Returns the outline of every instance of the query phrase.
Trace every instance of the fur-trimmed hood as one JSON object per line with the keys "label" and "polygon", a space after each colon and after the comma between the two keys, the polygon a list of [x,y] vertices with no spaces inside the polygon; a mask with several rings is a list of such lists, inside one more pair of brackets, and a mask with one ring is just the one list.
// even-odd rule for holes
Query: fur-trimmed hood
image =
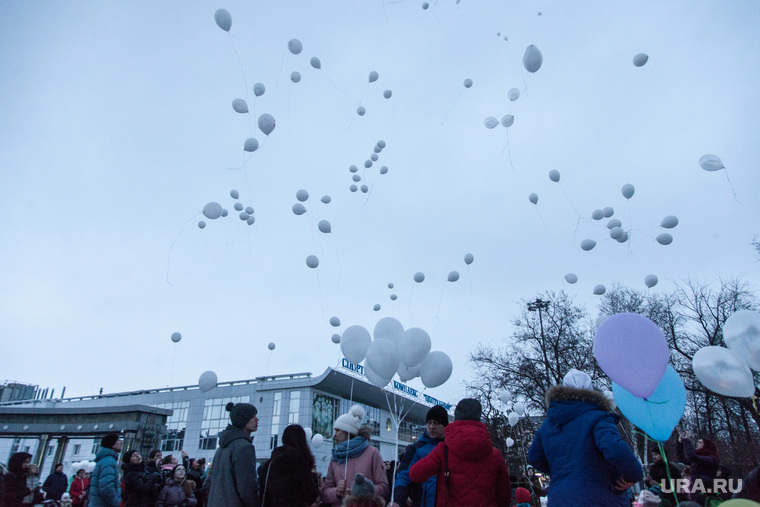
{"label": "fur-trimmed hood", "polygon": [[561,426],[582,414],[592,410],[598,410],[606,412],[613,412],[612,406],[608,399],[600,392],[592,390],[581,389],[560,385],[551,387],[546,393],[545,400],[548,410],[548,418],[553,424]]}

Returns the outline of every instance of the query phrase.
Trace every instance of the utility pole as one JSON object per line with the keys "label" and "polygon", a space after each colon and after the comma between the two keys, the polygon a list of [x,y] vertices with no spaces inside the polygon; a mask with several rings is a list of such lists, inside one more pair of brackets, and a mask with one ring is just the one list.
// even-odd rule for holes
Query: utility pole
{"label": "utility pole", "polygon": [[528,302],[527,307],[529,311],[533,312],[538,311],[539,318],[542,349],[546,368],[547,388],[552,385],[550,373],[550,367],[546,347],[542,318],[542,310],[547,310],[549,307],[551,302],[538,298],[534,301]]}

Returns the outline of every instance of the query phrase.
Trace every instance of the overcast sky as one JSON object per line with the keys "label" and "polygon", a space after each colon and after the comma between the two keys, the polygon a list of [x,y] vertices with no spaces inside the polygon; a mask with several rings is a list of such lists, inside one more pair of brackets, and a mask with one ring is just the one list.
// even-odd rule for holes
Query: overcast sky
{"label": "overcast sky", "polygon": [[[467,357],[477,343],[504,344],[521,301],[546,290],[565,290],[596,317],[595,285],[619,283],[642,290],[648,273],[659,276],[658,292],[690,276],[707,282],[738,275],[758,288],[760,265],[749,243],[758,232],[760,173],[760,4],[755,1],[676,1],[660,2],[440,0],[423,9],[422,1],[229,1],[224,3],[165,1],[10,1],[0,3],[0,288],[0,378],[53,387],[73,396],[196,383],[201,372],[214,369],[222,381],[307,371],[319,374],[341,358],[330,336],[356,323],[371,329],[385,315],[430,332],[434,348],[450,354],[455,370],[449,382],[427,393],[453,403],[464,395],[463,381],[473,379]],[[606,221],[592,221],[591,212],[610,205],[630,237],[622,245],[609,237]],[[522,68],[523,53],[531,43],[543,53],[543,66],[533,75]],[[230,215],[197,227],[207,202],[219,202]],[[233,209],[232,189],[239,190],[242,205],[254,207],[255,224],[248,226]],[[667,247],[654,240],[666,215],[680,218]],[[720,156],[727,169],[708,173],[697,163],[705,153]],[[277,126],[267,138],[255,125],[262,112],[275,116]],[[224,7],[233,17],[229,34],[216,25],[213,12]],[[291,212],[299,188],[310,192],[304,216]],[[484,119],[514,114],[513,126],[486,129]],[[352,163],[369,192],[350,192]],[[379,139],[388,143],[370,169],[364,166]],[[230,105],[235,98],[246,99],[251,114],[237,114]],[[242,143],[251,136],[261,143],[257,152],[245,154]],[[304,45],[298,56],[287,51],[293,37]],[[637,52],[650,56],[643,68],[631,63]],[[619,189],[628,182],[636,189],[628,201]],[[598,241],[591,252],[579,248],[584,238]],[[331,222],[331,234],[317,231],[319,220]],[[321,259],[313,270],[304,261],[312,253]],[[256,81],[267,86],[262,97],[252,93]],[[562,278],[571,271],[579,277],[573,286]],[[560,183],[549,181],[549,170],[560,171]],[[521,90],[517,101],[507,99],[510,88]],[[456,283],[445,281],[453,269],[461,274]],[[412,281],[416,271],[427,275],[423,284]],[[309,66],[314,55],[322,62],[320,71]],[[340,329],[328,324],[333,315],[341,319]],[[173,332],[183,333],[179,344],[169,340]]]}

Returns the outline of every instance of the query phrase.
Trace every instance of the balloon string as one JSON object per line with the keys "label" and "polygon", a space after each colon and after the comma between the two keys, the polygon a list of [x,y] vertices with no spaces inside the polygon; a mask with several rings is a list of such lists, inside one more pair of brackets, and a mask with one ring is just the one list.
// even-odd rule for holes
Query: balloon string
{"label": "balloon string", "polygon": [[172,243],[167,254],[167,258],[166,277],[165,279],[168,284],[173,287],[173,284],[169,280],[170,260],[172,251],[176,243],[181,236],[185,228],[190,221],[194,220],[195,217],[191,217],[184,223],[179,232],[177,236]]}
{"label": "balloon string", "polygon": [[234,51],[236,57],[240,67],[242,77],[244,82],[245,95],[246,103],[248,96],[248,87],[247,80],[245,74],[243,65],[238,53],[236,46],[232,37],[231,33],[227,32]]}
{"label": "balloon string", "polygon": [[459,95],[457,97],[453,103],[451,107],[442,120],[441,125],[442,126],[443,126],[450,113],[452,112],[454,108],[462,94],[463,94],[464,90],[461,90]]}
{"label": "balloon string", "polygon": [[728,175],[728,172],[727,172],[724,167],[724,172],[726,176],[729,186],[730,187],[733,194],[733,196],[737,203],[742,204],[737,198],[737,194],[732,184]]}

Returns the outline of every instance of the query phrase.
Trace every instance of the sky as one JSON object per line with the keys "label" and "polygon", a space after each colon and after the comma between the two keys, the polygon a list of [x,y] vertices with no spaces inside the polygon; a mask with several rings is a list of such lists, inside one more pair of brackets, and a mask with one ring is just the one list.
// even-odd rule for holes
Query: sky
{"label": "sky", "polygon": [[[660,281],[651,291],[667,291],[689,277],[710,283],[736,275],[758,288],[760,264],[750,243],[759,232],[760,139],[760,4],[754,1],[603,2],[466,0],[408,1],[154,1],[0,2],[0,259],[0,379],[37,384],[71,396],[195,384],[203,371],[214,370],[221,381],[300,372],[319,374],[342,357],[331,336],[357,324],[370,330],[385,316],[429,332],[433,348],[451,356],[454,370],[448,382],[425,393],[453,403],[465,395],[464,382],[474,379],[468,356],[479,343],[508,347],[522,303],[545,291],[566,291],[596,317],[595,286],[619,284],[644,290],[644,276],[654,273]],[[625,244],[610,238],[606,220],[591,220],[592,211],[610,206],[629,236]],[[544,60],[538,72],[528,73],[521,62],[529,44],[539,48]],[[659,245],[660,221],[670,214],[679,218],[670,246]],[[726,168],[708,173],[698,163],[705,153],[719,156]],[[230,215],[212,221],[201,214],[206,203],[218,202]],[[232,17],[229,34],[214,23],[214,12],[223,7]],[[257,118],[267,112],[277,123],[268,137],[257,126]],[[255,208],[252,226],[239,219],[234,202]],[[514,125],[487,129],[485,119],[514,115]],[[304,215],[292,213],[300,189],[308,191]],[[351,192],[353,164],[368,192]],[[247,101],[249,114],[238,114],[230,105],[236,97]],[[364,166],[380,140],[387,144],[370,168]],[[260,144],[254,153],[243,152],[243,143],[253,136]],[[288,51],[291,38],[302,42],[301,54]],[[630,200],[620,194],[624,183],[636,187]],[[632,63],[638,52],[650,57],[641,68]],[[580,249],[584,238],[598,242],[592,251]],[[329,235],[317,230],[321,219],[332,224]],[[305,265],[309,254],[320,258],[317,269]],[[257,81],[267,88],[262,96],[252,93]],[[560,171],[560,182],[549,180],[550,170]],[[457,282],[446,281],[451,270],[461,274]],[[567,284],[566,273],[577,274],[578,283]],[[521,92],[514,102],[507,97],[513,87]],[[419,378],[406,384],[422,389]]]}

